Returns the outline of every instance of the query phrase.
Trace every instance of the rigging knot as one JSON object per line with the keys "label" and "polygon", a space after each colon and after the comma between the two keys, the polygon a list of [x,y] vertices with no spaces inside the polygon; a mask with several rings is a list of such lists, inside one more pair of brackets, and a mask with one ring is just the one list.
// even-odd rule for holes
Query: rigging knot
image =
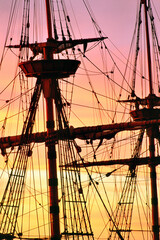
{"label": "rigging knot", "polygon": [[6,156],[7,155],[6,150],[5,148],[1,148],[1,152],[2,156]]}
{"label": "rigging knot", "polygon": [[81,147],[76,144],[75,143],[75,147],[78,153],[80,153],[82,151]]}

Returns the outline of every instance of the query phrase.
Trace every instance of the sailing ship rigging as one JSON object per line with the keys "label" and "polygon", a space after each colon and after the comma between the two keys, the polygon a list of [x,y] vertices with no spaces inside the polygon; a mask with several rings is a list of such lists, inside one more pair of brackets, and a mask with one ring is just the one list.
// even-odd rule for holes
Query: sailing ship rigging
{"label": "sailing ship rigging", "polygon": [[[3,83],[5,88],[1,92],[1,99],[6,99],[5,104],[1,106],[2,116],[2,126],[0,142],[1,156],[0,178],[2,189],[0,203],[0,239],[50,239],[54,240],[65,239],[159,239],[158,190],[158,175],[160,134],[159,130],[160,120],[159,74],[160,70],[160,47],[150,0],[138,0],[137,18],[132,45],[135,41],[135,51],[133,64],[131,64],[131,50],[123,74],[111,53],[108,45],[108,36],[105,36],[96,21],[88,1],[82,1],[96,32],[96,36],[90,37],[75,37],[65,0],[43,0],[41,4],[37,1],[24,0],[22,8],[22,25],[19,43],[14,35],[16,18],[19,13],[19,0],[12,0],[7,34],[1,60],[2,69],[8,52],[12,54],[18,63],[15,76],[9,83]],[[81,107],[85,109],[84,101],[89,105],[92,99],[93,107],[88,106],[85,116],[89,113],[89,124],[84,124],[80,117],[83,113],[77,109]],[[40,28],[44,13],[46,17],[46,27],[40,40],[37,28],[37,16]],[[101,61],[94,52],[94,62],[89,52],[98,50],[102,55]],[[98,93],[95,86],[99,89],[104,81],[103,94]],[[95,116],[95,125],[91,123],[91,110]],[[76,74],[79,79],[83,86],[76,84]],[[73,103],[75,98],[77,102],[81,96],[80,104]],[[88,82],[90,90],[85,86],[84,80]],[[146,57],[142,66],[142,56]],[[143,50],[141,42],[146,43]],[[35,12],[40,9],[40,16]],[[146,185],[141,178],[145,177]],[[76,126],[78,121],[82,126]]]}

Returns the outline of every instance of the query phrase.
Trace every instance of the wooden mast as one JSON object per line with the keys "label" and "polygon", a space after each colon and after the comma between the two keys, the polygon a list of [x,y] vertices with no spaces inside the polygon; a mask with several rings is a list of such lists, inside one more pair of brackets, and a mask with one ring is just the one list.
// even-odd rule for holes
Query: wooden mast
{"label": "wooden mast", "polygon": [[[149,143],[150,159],[150,163],[149,165],[150,169],[151,189],[151,194],[152,214],[152,226],[153,236],[153,240],[159,240],[159,229],[158,210],[158,205],[157,186],[157,182],[156,169],[156,165],[154,161],[155,156],[154,137],[154,126],[151,126],[149,130],[148,131]],[[150,49],[150,44],[149,37],[148,24],[147,7],[146,0],[142,0],[142,4],[144,4],[145,25],[146,30],[146,34],[147,52],[148,69],[149,83],[149,88],[148,107],[149,109],[153,109],[154,112],[152,98],[149,97],[153,95],[152,80],[151,62]]]}
{"label": "wooden mast", "polygon": [[[48,141],[48,143],[46,143],[48,150],[48,156],[49,178],[49,184],[50,206],[50,210],[51,232],[51,239],[54,240],[58,240],[61,238],[60,235],[59,211],[58,200],[58,185],[57,170],[56,151],[55,146],[55,142],[53,141]],[[54,91],[54,79],[50,78],[44,78],[46,79],[42,79],[42,84],[43,88],[44,96],[46,103],[47,135],[47,137],[51,137],[49,136],[54,133],[54,122],[53,101],[53,95],[51,89]],[[48,37],[48,41],[53,38],[52,37],[52,30],[51,19],[50,4],[49,0],[45,0],[46,7],[47,25]],[[52,60],[53,58],[53,54],[50,48],[48,50],[47,46],[43,51],[44,51],[44,60]]]}

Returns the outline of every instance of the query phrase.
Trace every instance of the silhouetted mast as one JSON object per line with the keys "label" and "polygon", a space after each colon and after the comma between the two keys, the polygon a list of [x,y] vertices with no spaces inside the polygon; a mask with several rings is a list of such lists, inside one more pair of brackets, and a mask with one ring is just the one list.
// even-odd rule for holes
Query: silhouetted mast
{"label": "silhouetted mast", "polygon": [[[155,240],[159,240],[159,231],[158,212],[158,205],[157,186],[156,166],[156,165],[154,161],[155,156],[154,135],[155,130],[154,126],[151,126],[148,130],[149,142],[150,162],[149,166],[150,168],[151,189],[151,194],[152,214],[152,223],[153,239]],[[152,72],[150,48],[149,34],[148,25],[147,7],[146,0],[142,0],[142,4],[144,4],[145,26],[146,30],[147,55],[148,68],[149,82],[149,89],[148,104],[148,108],[153,110],[152,111],[154,112],[152,98],[151,96],[153,95],[152,78]]]}
{"label": "silhouetted mast", "polygon": [[[49,177],[49,183],[50,205],[50,210],[51,232],[51,239],[57,240],[60,239],[60,231],[59,216],[58,195],[58,186],[57,171],[56,152],[55,147],[55,143],[56,142],[52,141],[47,144],[48,150],[48,155]],[[54,131],[54,122],[53,101],[53,97],[51,93],[50,89],[54,88],[53,84],[54,80],[45,78],[46,79],[42,79],[42,83],[44,95],[46,103],[46,116],[47,123],[46,121],[47,129],[47,136],[49,137]],[[47,25],[48,35],[48,40],[53,38],[52,37],[52,28],[51,21],[50,4],[49,0],[45,0],[46,6]],[[44,52],[44,60],[52,60],[53,58],[53,54],[51,50],[52,49],[45,47],[47,48],[43,48]]]}

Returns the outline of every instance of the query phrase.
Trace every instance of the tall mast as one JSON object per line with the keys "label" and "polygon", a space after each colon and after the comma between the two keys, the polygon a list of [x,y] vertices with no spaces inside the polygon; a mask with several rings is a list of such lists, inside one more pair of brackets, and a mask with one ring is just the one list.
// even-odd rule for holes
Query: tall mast
{"label": "tall mast", "polygon": [[[55,146],[55,142],[53,141],[48,141],[48,143],[46,143],[48,150],[48,156],[49,178],[49,184],[50,206],[50,210],[51,232],[51,239],[54,240],[59,240],[60,238],[60,230],[59,215],[58,194],[58,185],[57,170],[56,151]],[[44,96],[46,103],[46,115],[47,123],[46,121],[47,129],[47,136],[50,137],[53,133],[55,131],[54,126],[54,121],[53,100],[53,96],[52,91],[55,91],[54,87],[54,83],[55,79],[45,77],[42,81]],[[48,36],[48,40],[53,38],[52,37],[52,30],[51,19],[50,4],[49,0],[45,0],[46,8],[47,26]],[[49,48],[45,47],[43,51],[44,51],[44,60],[52,60],[53,58],[53,54],[51,48]]]}
{"label": "tall mast", "polygon": [[[154,140],[154,134],[155,130],[153,126],[152,126],[148,129],[149,143],[149,147],[150,155],[149,153],[150,159],[150,163],[149,165],[150,169],[151,189],[151,194],[152,214],[152,223],[153,239],[155,240],[159,240],[159,229],[158,210],[158,205],[157,186],[156,166],[154,162],[155,153]],[[144,4],[145,25],[146,31],[147,52],[148,69],[149,81],[149,101],[148,108],[153,110],[154,111],[153,107],[152,98],[153,91],[152,84],[152,78],[151,61],[150,46],[149,35],[148,24],[147,7],[146,0],[142,0],[142,4]]]}

